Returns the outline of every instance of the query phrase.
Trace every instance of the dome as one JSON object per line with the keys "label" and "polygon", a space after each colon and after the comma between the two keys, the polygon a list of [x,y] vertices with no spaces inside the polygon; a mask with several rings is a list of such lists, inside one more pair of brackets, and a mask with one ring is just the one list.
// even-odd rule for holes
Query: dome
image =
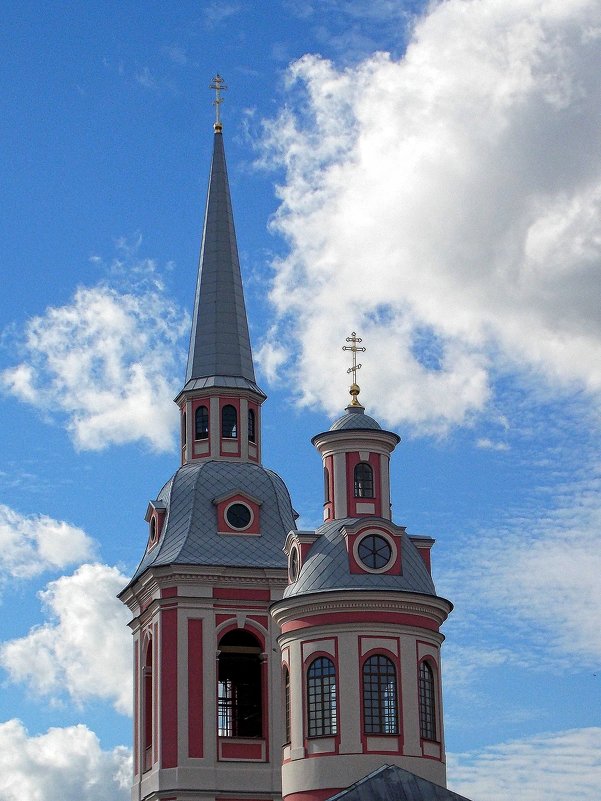
{"label": "dome", "polygon": [[[157,545],[147,550],[132,579],[133,583],[148,567],[170,564],[220,565],[242,567],[286,568],[286,558],[281,549],[289,531],[296,529],[295,516],[286,486],[277,474],[257,464],[212,460],[184,464],[161,490],[157,498],[165,507],[165,522]],[[215,499],[230,492],[246,494],[260,502],[260,536],[238,535],[225,536],[218,533]]]}
{"label": "dome", "polygon": [[[432,595],[436,595],[433,580],[423,560],[414,544],[402,528],[393,526],[401,537],[401,552],[402,574],[398,575],[371,573],[351,573],[343,529],[359,522],[358,518],[345,518],[324,523],[316,532],[318,538],[311,547],[299,573],[297,580],[286,588],[284,597],[292,597],[325,591],[344,590],[392,590]],[[391,526],[390,521],[375,517],[370,517],[368,522],[376,527],[380,524],[387,529]],[[367,522],[364,517],[361,522]]]}
{"label": "dome", "polygon": [[381,430],[380,424],[373,418],[365,414],[363,407],[358,407],[349,406],[346,410],[347,413],[334,422],[329,429],[331,431],[355,429]]}

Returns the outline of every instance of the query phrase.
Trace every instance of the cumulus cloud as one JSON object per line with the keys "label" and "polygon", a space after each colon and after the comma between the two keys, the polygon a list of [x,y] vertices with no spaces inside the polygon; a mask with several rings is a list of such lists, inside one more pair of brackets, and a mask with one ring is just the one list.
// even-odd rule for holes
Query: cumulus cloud
{"label": "cumulus cloud", "polygon": [[58,521],[44,515],[25,516],[0,503],[0,582],[4,577],[23,578],[30,578],[53,568],[62,568],[68,565],[82,562],[92,557],[95,550],[95,543],[84,531],[63,521]]}
{"label": "cumulus cloud", "polygon": [[3,801],[20,801],[25,798],[31,801],[125,801],[129,798],[131,768],[131,754],[123,745],[106,752],[101,749],[97,736],[83,724],[62,728],[52,728],[42,735],[30,736],[21,722],[14,719],[0,724],[0,771],[2,775],[2,785],[0,795]]}
{"label": "cumulus cloud", "polygon": [[6,391],[64,422],[77,449],[101,450],[112,444],[142,441],[157,451],[172,449],[176,415],[172,399],[181,380],[179,362],[181,338],[189,329],[188,317],[170,301],[160,287],[147,287],[138,292],[120,292],[104,284],[89,288],[78,288],[70,304],[48,308],[43,315],[32,318],[26,325],[23,362],[0,373],[0,381]]}
{"label": "cumulus cloud", "polygon": [[59,700],[66,692],[77,704],[93,698],[109,700],[119,712],[130,715],[132,700],[131,649],[127,610],[115,596],[127,582],[127,578],[115,568],[100,564],[84,564],[71,576],[64,576],[52,582],[40,593],[48,618],[46,622],[31,629],[26,636],[6,642],[0,646],[0,663],[8,673],[13,682],[25,682],[34,693]]}
{"label": "cumulus cloud", "polygon": [[478,752],[448,755],[448,769],[449,787],[454,791],[479,801],[539,801],[543,798],[547,801],[562,801],[575,797],[583,801],[597,801],[601,784],[601,728],[592,727],[542,735],[492,746]]}
{"label": "cumulus cloud", "polygon": [[499,371],[534,371],[552,386],[577,386],[597,395],[601,390],[601,213],[601,83],[601,8],[596,0],[452,0],[434,5],[415,25],[404,57],[398,60],[380,52],[343,71],[317,56],[305,56],[289,68],[289,92],[293,100],[275,125],[266,126],[265,158],[285,171],[273,227],[288,242],[289,254],[276,262],[271,298],[277,319],[262,352],[269,358],[268,371],[274,370],[273,352],[287,355],[284,366],[303,390],[303,403],[320,404],[331,414],[339,409],[345,381],[346,358],[335,344],[356,329],[369,349],[361,375],[362,395],[371,410],[393,424],[406,423],[430,432],[466,422],[489,403]]}

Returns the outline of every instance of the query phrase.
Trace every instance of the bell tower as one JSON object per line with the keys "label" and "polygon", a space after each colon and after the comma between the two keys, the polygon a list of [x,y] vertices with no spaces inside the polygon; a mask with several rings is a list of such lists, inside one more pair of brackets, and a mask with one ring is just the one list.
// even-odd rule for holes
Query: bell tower
{"label": "bell tower", "polygon": [[218,75],[210,86],[216,91],[213,149],[186,377],[176,401],[181,419],[181,465],[147,507],[148,538],[144,555],[130,583],[119,596],[132,612],[134,695],[133,799],[151,801],[216,801],[274,801],[281,798],[281,669],[277,646],[277,631],[268,611],[271,603],[281,598],[287,582],[286,558],[281,549],[288,533],[297,527],[288,492],[281,478],[261,464],[261,405],[266,397],[256,383],[241,278],[219,110],[225,85]]}

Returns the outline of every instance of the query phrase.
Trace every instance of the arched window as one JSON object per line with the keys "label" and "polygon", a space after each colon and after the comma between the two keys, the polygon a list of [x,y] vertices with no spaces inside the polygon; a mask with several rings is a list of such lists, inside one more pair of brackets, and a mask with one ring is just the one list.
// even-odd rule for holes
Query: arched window
{"label": "arched window", "polygon": [[372,656],[365,661],[363,667],[363,695],[364,731],[368,734],[398,734],[398,719],[396,670],[392,661],[384,655],[377,654]]}
{"label": "arched window", "polygon": [[431,665],[424,659],[419,666],[419,701],[420,723],[420,734],[423,739],[436,740],[435,698],[435,690],[434,675]]}
{"label": "arched window", "polygon": [[181,436],[182,448],[185,448],[187,440],[187,421],[186,412],[184,411],[182,415],[181,422]]}
{"label": "arched window", "polygon": [[335,666],[329,658],[319,657],[310,664],[307,674],[308,729],[308,736],[322,736],[333,735],[337,733],[336,682]]}
{"label": "arched window", "polygon": [[233,405],[227,404],[222,409],[222,438],[237,438],[237,410]]}
{"label": "arched window", "polygon": [[284,667],[283,675],[284,693],[285,721],[285,744],[289,743],[291,739],[291,722],[290,713],[291,709],[290,700],[290,676],[288,668]]}
{"label": "arched window", "polygon": [[152,644],[151,638],[147,644],[144,662],[143,673],[143,701],[142,722],[144,771],[150,770],[152,764],[152,746],[153,724],[153,681],[152,677],[153,671]]}
{"label": "arched window", "polygon": [[262,737],[262,693],[260,648],[259,641],[249,632],[239,628],[224,635],[219,642],[218,673],[218,734],[222,737]]}
{"label": "arched window", "polygon": [[202,405],[197,408],[195,414],[195,440],[207,439],[209,434],[209,418],[207,406]]}
{"label": "arched window", "polygon": [[354,473],[354,497],[363,498],[374,498],[374,490],[373,471],[371,466],[365,462],[360,462],[355,466]]}
{"label": "arched window", "polygon": [[255,413],[253,409],[248,409],[248,436],[249,442],[256,443],[255,417]]}
{"label": "arched window", "polygon": [[330,500],[330,491],[329,472],[327,467],[324,467],[324,500],[327,504]]}

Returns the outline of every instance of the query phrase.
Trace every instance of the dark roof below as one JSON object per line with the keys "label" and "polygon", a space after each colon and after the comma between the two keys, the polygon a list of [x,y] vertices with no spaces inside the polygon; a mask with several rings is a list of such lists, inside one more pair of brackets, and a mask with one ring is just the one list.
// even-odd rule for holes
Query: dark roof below
{"label": "dark roof below", "polygon": [[385,765],[371,773],[345,790],[331,797],[326,801],[471,801],[467,798],[429,781],[397,766]]}

